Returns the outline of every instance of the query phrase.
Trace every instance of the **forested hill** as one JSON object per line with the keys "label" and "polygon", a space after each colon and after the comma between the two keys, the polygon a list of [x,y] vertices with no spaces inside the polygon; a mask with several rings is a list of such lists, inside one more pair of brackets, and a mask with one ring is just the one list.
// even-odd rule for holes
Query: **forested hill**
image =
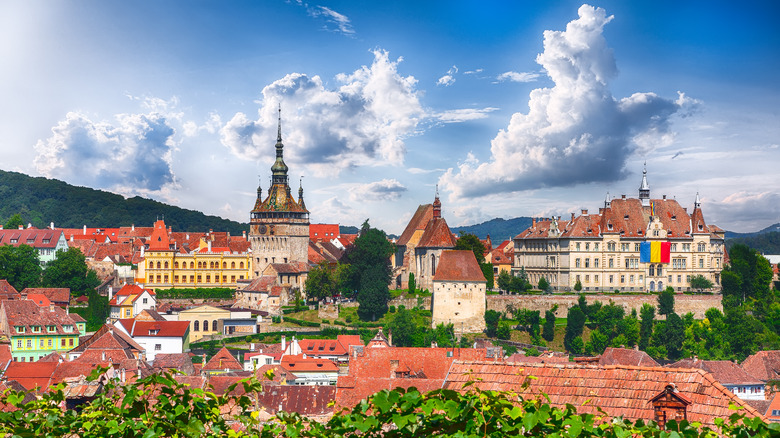
{"label": "forested hill", "polygon": [[248,225],[214,216],[209,216],[197,211],[184,209],[139,197],[126,199],[119,195],[95,189],[74,186],[58,180],[28,176],[23,173],[0,171],[0,223],[4,223],[15,214],[20,214],[25,224],[30,223],[39,228],[48,227],[52,221],[56,227],[66,228],[91,227],[114,227],[135,225],[140,226],[152,226],[155,220],[164,217],[167,226],[171,226],[174,231],[228,231],[234,234],[240,234],[244,231],[248,231]]}
{"label": "forested hill", "polygon": [[758,251],[763,254],[771,254],[775,255],[780,254],[780,232],[776,231],[772,231],[759,234],[742,237],[737,237],[726,240],[727,248],[731,248],[734,244],[743,244]]}
{"label": "forested hill", "polygon": [[518,217],[513,219],[507,219],[497,218],[489,221],[474,225],[456,227],[452,227],[451,231],[456,234],[467,233],[474,234],[483,240],[489,234],[495,247],[505,240],[513,238],[524,230],[531,226],[532,222],[532,217]]}

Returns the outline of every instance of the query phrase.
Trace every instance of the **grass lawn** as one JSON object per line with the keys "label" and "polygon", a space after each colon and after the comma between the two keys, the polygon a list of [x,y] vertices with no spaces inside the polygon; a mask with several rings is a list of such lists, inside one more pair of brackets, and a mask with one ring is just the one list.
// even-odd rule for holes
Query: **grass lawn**
{"label": "grass lawn", "polygon": [[[547,347],[555,351],[566,352],[563,343],[566,326],[556,324],[555,331],[555,336],[552,342],[547,342]],[[516,342],[531,343],[529,332],[513,330],[511,332],[511,340]],[[589,340],[591,331],[588,327],[584,327],[582,338],[586,344]]]}

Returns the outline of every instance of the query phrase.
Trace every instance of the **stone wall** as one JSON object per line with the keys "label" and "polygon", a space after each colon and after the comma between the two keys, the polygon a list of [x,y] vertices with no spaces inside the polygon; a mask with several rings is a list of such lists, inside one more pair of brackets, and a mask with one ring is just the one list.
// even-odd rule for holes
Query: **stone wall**
{"label": "stone wall", "polygon": [[339,309],[338,305],[334,304],[320,304],[318,312],[318,318],[323,319],[334,320],[338,319],[339,315]]}
{"label": "stone wall", "polygon": [[[388,306],[392,305],[398,307],[402,305],[407,309],[411,309],[418,306],[418,298],[412,298],[398,297],[393,299],[388,302]],[[431,309],[431,297],[422,297],[422,303],[420,307],[424,309]]]}
{"label": "stone wall", "polygon": [[[487,295],[487,309],[505,312],[510,305],[516,309],[523,308],[534,310],[539,310],[542,314],[556,304],[559,306],[556,313],[556,317],[566,317],[569,308],[577,304],[578,295]],[[710,308],[714,307],[722,311],[721,295],[690,295],[676,294],[675,299],[675,312],[682,316],[692,311],[696,319],[705,319],[705,312]],[[657,307],[657,295],[610,295],[585,295],[589,304],[599,301],[607,305],[611,299],[615,304],[625,307],[627,313],[636,308],[637,314],[645,302]]]}

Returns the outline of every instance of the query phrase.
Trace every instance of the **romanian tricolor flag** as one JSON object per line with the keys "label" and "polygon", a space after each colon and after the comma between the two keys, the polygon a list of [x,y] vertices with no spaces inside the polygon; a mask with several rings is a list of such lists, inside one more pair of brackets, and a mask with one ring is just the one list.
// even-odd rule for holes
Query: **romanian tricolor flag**
{"label": "romanian tricolor flag", "polygon": [[659,242],[655,241],[653,242],[642,242],[640,245],[640,262],[645,263],[670,263],[670,242]]}
{"label": "romanian tricolor flag", "polygon": [[651,201],[650,204],[650,216],[656,216],[655,205],[653,201]]}

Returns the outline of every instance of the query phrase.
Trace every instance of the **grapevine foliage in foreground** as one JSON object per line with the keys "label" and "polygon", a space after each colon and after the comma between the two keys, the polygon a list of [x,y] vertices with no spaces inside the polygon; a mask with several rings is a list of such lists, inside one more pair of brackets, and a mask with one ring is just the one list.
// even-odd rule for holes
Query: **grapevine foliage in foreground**
{"label": "grapevine foliage in foreground", "polygon": [[780,437],[780,424],[768,424],[759,419],[747,418],[735,412],[729,419],[717,419],[718,430],[711,430],[696,424],[669,422],[665,431],[652,422],[609,419],[606,415],[578,414],[572,404],[562,408],[551,407],[545,398],[525,399],[511,392],[484,391],[471,386],[463,393],[447,390],[437,390],[423,394],[415,389],[382,391],[323,424],[310,421],[297,414],[281,413],[263,425],[255,412],[258,408],[250,395],[262,391],[262,383],[252,377],[230,387],[226,393],[243,395],[220,395],[179,383],[169,374],[157,374],[142,379],[134,384],[123,385],[107,382],[103,393],[74,411],[60,408],[65,399],[61,386],[39,398],[23,405],[24,393],[7,390],[0,402],[18,408],[15,412],[0,412],[0,432],[3,436],[36,437],[72,436],[89,437],[303,437],[424,437],[428,436],[471,437],[531,436],[624,438],[631,437],[685,438],[726,436],[733,437]]}

